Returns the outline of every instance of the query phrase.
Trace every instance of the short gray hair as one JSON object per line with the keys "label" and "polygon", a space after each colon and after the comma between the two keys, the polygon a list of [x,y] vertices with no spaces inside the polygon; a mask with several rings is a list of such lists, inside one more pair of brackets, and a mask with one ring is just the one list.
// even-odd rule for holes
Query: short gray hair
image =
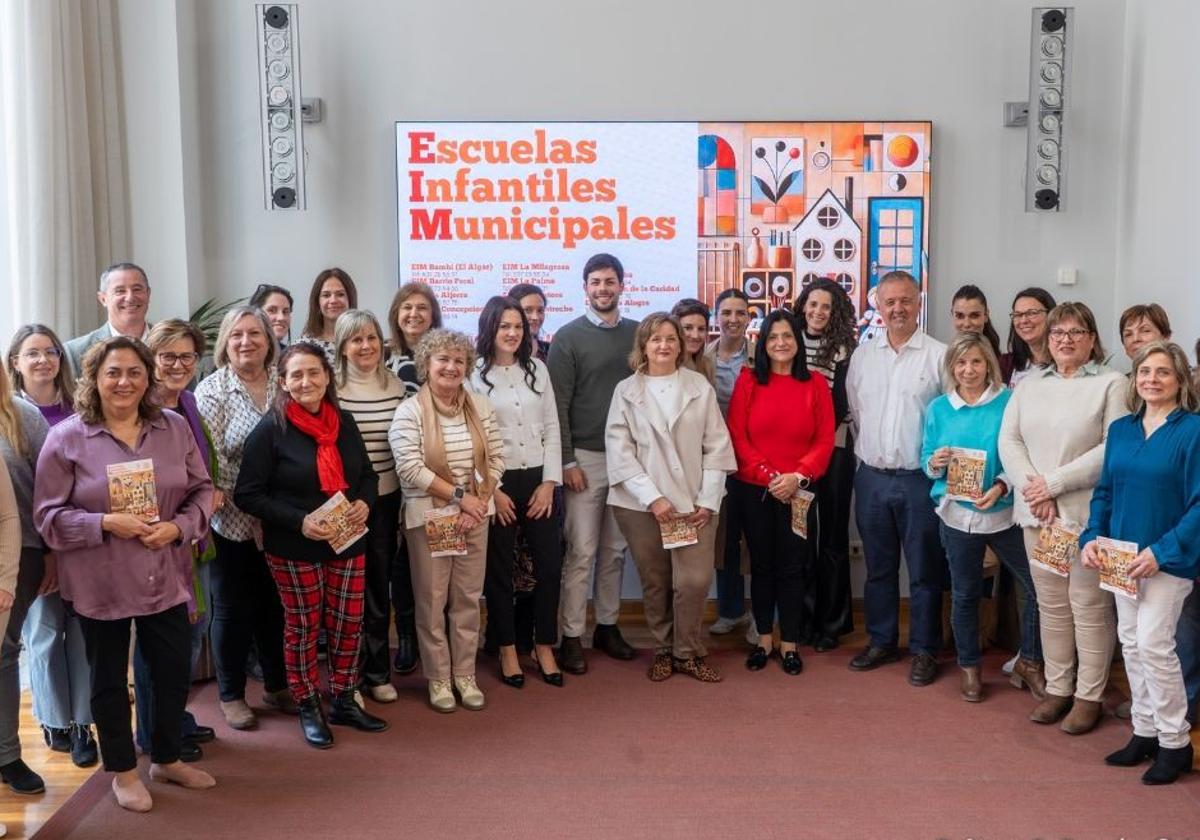
{"label": "short gray hair", "polygon": [[428,377],[428,368],[430,357],[435,354],[449,350],[458,350],[464,352],[466,363],[466,373],[468,377],[474,365],[475,357],[474,347],[469,337],[463,333],[447,329],[431,329],[420,341],[415,349],[414,360],[418,380],[424,382]]}
{"label": "short gray hair", "polygon": [[135,271],[139,273],[147,287],[150,288],[150,283],[145,270],[135,263],[129,262],[118,262],[109,266],[102,271],[100,275],[99,290],[106,293],[110,275],[119,271]]}
{"label": "short gray hair", "polygon": [[384,342],[384,334],[376,317],[369,310],[351,309],[342,313],[335,322],[333,343],[334,347],[334,366],[337,388],[345,387],[348,377],[349,360],[344,351],[345,345],[355,334],[368,327],[373,329],[379,339],[380,347],[380,359],[375,371],[375,377],[379,386],[386,389],[391,374],[383,362]]}
{"label": "short gray hair", "polygon": [[265,313],[257,307],[246,305],[240,305],[229,310],[222,319],[214,348],[214,364],[218,369],[226,366],[229,360],[227,346],[234,326],[242,317],[251,316],[257,319],[263,329],[264,336],[268,344],[266,357],[264,361],[264,368],[269,371],[278,353],[278,344]]}

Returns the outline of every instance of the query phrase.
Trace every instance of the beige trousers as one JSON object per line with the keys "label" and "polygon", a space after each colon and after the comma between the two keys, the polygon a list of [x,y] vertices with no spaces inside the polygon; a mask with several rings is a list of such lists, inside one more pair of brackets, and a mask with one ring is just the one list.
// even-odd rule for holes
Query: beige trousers
{"label": "beige trousers", "polygon": [[[1064,578],[1031,564],[1031,572],[1038,601],[1047,691],[1053,695],[1100,702],[1106,686],[1115,645],[1115,619],[1112,593],[1099,588],[1099,571],[1084,568],[1077,558],[1071,568],[1069,577]],[[1038,540],[1039,528],[1027,528],[1023,529],[1026,552],[1031,557]]]}
{"label": "beige trousers", "polygon": [[1182,671],[1176,652],[1176,629],[1184,601],[1192,590],[1193,582],[1161,571],[1141,581],[1138,602],[1117,596],[1118,629],[1132,698],[1131,714],[1134,734],[1157,739],[1161,747],[1171,749],[1185,747],[1189,742],[1190,726],[1186,719],[1187,697]]}
{"label": "beige trousers", "polygon": [[669,652],[681,659],[707,655],[700,627],[713,575],[713,554],[717,523],[714,517],[699,533],[699,542],[695,545],[668,550],[663,548],[659,526],[652,513],[614,507],[613,512],[618,525],[628,544],[642,582],[644,612],[649,629],[655,640],[657,653]]}
{"label": "beige trousers", "polygon": [[564,530],[567,546],[562,568],[560,608],[561,632],[563,636],[581,637],[585,630],[590,578],[594,580],[594,615],[597,624],[612,625],[617,624],[621,603],[622,576],[626,544],[613,518],[613,508],[606,503],[609,488],[605,453],[576,448],[575,452],[576,462],[586,475],[587,487],[583,492],[565,491],[565,517]]}
{"label": "beige trousers", "polygon": [[[415,605],[416,630],[423,673],[428,680],[448,680],[453,676],[474,676],[480,626],[480,600],[485,576],[488,521],[468,534],[467,552],[466,556],[432,557],[424,527],[406,529],[405,537],[408,545]],[[447,617],[449,626],[449,638],[447,638]]]}

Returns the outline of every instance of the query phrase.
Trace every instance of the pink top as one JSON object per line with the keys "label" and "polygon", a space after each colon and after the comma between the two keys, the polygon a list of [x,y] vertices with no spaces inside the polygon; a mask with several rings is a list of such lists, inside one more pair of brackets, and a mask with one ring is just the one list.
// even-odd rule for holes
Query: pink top
{"label": "pink top", "polygon": [[[38,461],[34,495],[34,522],[49,548],[57,553],[61,595],[82,616],[103,620],[153,614],[190,601],[192,578],[192,543],[206,535],[214,488],[187,420],[166,410],[158,418],[143,424],[136,448],[131,450],[101,425],[86,425],[78,415],[70,416],[51,429]],[[158,550],[147,549],[138,539],[122,539],[101,530],[102,517],[110,511],[107,466],[146,458],[153,461],[156,494],[160,518],[178,525],[183,539]]]}

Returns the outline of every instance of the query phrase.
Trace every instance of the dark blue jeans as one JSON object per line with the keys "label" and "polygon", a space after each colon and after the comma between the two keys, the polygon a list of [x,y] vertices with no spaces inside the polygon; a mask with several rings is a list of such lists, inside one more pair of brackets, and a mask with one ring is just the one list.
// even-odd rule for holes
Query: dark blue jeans
{"label": "dark blue jeans", "polygon": [[957,653],[957,663],[963,667],[979,665],[980,657],[978,609],[983,587],[983,566],[985,550],[988,545],[995,551],[1002,565],[1012,573],[1017,582],[1021,621],[1020,657],[1035,662],[1042,662],[1039,620],[1035,594],[1024,546],[1022,529],[1016,525],[1000,532],[988,534],[968,533],[942,524],[940,528],[941,540],[946,552],[950,570],[952,601],[951,622]]}
{"label": "dark blue jeans", "polygon": [[724,545],[719,547],[723,552],[723,566],[715,573],[717,593],[718,617],[732,619],[740,618],[746,613],[745,598],[745,578],[741,568],[742,516],[738,505],[730,504],[728,494],[723,503],[720,514],[723,518]]}
{"label": "dark blue jeans", "polygon": [[1197,720],[1197,704],[1200,699],[1200,585],[1196,585],[1185,601],[1176,629],[1176,650],[1183,674],[1188,705],[1188,718],[1194,725]]}
{"label": "dark blue jeans", "polygon": [[864,590],[866,627],[871,646],[898,647],[899,569],[902,552],[908,568],[910,600],[909,652],[914,655],[923,653],[936,656],[941,646],[941,604],[946,571],[946,562],[938,532],[939,524],[929,495],[932,481],[919,471],[883,471],[861,464],[855,476],[855,518],[863,543],[867,574]]}

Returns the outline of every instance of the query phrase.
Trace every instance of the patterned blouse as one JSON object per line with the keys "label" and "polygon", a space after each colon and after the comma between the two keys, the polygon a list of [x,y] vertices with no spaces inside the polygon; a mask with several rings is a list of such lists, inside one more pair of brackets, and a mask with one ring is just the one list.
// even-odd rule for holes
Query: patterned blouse
{"label": "patterned blouse", "polygon": [[277,381],[274,376],[268,376],[266,409],[260,411],[240,379],[229,366],[224,366],[201,381],[195,392],[200,414],[209,428],[217,458],[219,479],[214,483],[226,495],[223,507],[214,513],[211,520],[211,529],[230,541],[246,541],[254,538],[257,523],[255,518],[238,509],[233,502],[233,492],[236,485],[242,459],[242,450],[247,437],[275,400]]}

